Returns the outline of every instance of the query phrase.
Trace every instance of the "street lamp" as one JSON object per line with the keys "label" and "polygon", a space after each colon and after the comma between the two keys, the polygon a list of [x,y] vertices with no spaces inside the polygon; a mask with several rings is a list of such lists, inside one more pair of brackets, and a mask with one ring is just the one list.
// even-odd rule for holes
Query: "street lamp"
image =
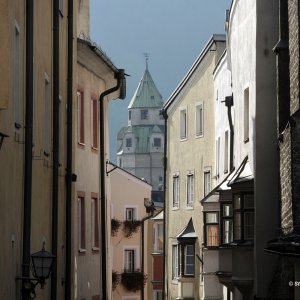
{"label": "street lamp", "polygon": [[55,257],[53,254],[45,250],[45,243],[44,241],[42,250],[35,253],[31,254],[31,266],[32,266],[31,270],[34,278],[26,277],[17,278],[18,280],[22,280],[23,284],[22,291],[22,295],[24,299],[32,299],[36,298],[35,287],[40,283],[42,290],[45,284],[45,280],[49,278],[52,268]]}

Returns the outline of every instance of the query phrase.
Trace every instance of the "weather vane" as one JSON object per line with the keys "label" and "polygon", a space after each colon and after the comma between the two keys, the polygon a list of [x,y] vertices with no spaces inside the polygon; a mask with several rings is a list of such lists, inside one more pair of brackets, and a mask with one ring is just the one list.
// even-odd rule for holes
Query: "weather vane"
{"label": "weather vane", "polygon": [[148,69],[148,65],[149,53],[146,52],[142,54],[144,55],[146,62],[146,69]]}

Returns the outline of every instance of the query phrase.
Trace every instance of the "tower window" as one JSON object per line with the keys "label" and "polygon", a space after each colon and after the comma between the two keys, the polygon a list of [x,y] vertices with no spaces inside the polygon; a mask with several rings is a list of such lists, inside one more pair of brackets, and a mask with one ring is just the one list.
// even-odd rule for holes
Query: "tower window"
{"label": "tower window", "polygon": [[148,110],[141,110],[141,119],[143,120],[147,120],[148,118]]}

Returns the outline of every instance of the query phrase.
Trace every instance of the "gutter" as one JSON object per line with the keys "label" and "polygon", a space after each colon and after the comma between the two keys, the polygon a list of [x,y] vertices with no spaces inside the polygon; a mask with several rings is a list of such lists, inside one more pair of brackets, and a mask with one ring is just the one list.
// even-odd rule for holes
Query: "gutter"
{"label": "gutter", "polygon": [[168,290],[167,286],[168,282],[166,282],[166,276],[165,278],[166,272],[166,240],[167,242],[166,235],[166,220],[167,216],[166,207],[166,182],[167,162],[167,123],[168,117],[166,108],[162,109],[161,113],[164,119],[164,155],[163,159],[164,169],[164,185],[163,187],[164,191],[163,208],[164,213],[163,224],[163,286],[162,299],[168,299]]}
{"label": "gutter", "polygon": [[230,173],[233,171],[234,167],[233,157],[234,149],[234,128],[232,118],[231,109],[234,104],[233,101],[233,96],[234,95],[225,97],[225,106],[227,107],[228,111],[228,118],[230,129]]}
{"label": "gutter", "polygon": [[102,292],[102,300],[109,299],[108,295],[107,286],[107,244],[106,237],[107,233],[106,206],[106,200],[105,171],[106,173],[105,165],[106,161],[105,152],[105,135],[104,128],[105,130],[104,113],[104,97],[120,89],[119,99],[123,99],[126,97],[126,93],[125,74],[124,69],[120,69],[115,73],[115,77],[117,80],[117,85],[114,87],[107,90],[102,93],[99,98],[99,123],[100,131],[99,129],[100,158],[99,156],[100,164],[100,201],[101,201],[100,205],[101,237],[100,235],[101,243],[101,251],[102,255],[101,268]]}
{"label": "gutter", "polygon": [[[34,44],[33,37],[33,25],[34,20],[33,15],[34,9],[33,0],[27,0],[26,3],[26,74],[26,84],[26,101],[25,130],[25,135],[24,176],[24,180],[23,225],[23,236],[22,271],[22,277],[30,278],[30,261],[31,227],[31,214],[32,192],[32,162],[33,154],[32,156],[33,138],[33,48]],[[25,285],[29,283],[28,281],[22,281],[22,290],[25,291]],[[30,295],[23,295],[23,299],[26,300],[30,299]]]}
{"label": "gutter", "polygon": [[[144,244],[144,222],[149,219],[153,217],[155,208],[152,206],[150,209],[150,215],[149,215],[141,220],[141,255],[141,271],[144,276],[144,253],[145,249]],[[145,287],[143,285],[143,288],[141,290],[141,300],[144,300],[144,291]],[[151,203],[153,204],[153,202]]]}
{"label": "gutter", "polygon": [[[54,0],[53,3],[53,68],[52,79],[53,77],[53,153],[52,188],[52,254],[57,257],[58,233],[58,199],[59,195],[58,191],[59,177],[59,132],[60,128],[59,111],[59,78],[60,80],[59,62],[59,0]],[[51,276],[51,299],[55,300],[57,296],[57,259],[53,261]]]}
{"label": "gutter", "polygon": [[72,125],[73,103],[73,34],[74,36],[73,27],[73,0],[68,0],[68,22],[67,43],[68,47],[67,60],[67,78],[68,76],[67,85],[67,134],[66,145],[67,149],[66,168],[66,209],[65,213],[66,219],[66,242],[65,254],[66,259],[65,264],[65,300],[71,300],[71,285],[72,263],[72,195],[72,175],[73,145],[73,135],[72,133],[73,129]]}

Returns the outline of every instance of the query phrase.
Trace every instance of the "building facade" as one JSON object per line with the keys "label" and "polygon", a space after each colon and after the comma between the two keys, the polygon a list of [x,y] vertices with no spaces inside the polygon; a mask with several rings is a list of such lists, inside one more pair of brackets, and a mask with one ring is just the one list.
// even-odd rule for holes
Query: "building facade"
{"label": "building facade", "polygon": [[146,291],[151,282],[149,282],[147,258],[149,254],[148,221],[145,220],[148,216],[144,205],[145,201],[151,201],[151,185],[121,168],[109,162],[107,168],[110,185],[109,199],[110,205],[109,214],[111,217],[111,224],[110,229],[111,235],[109,244],[110,254],[108,258],[111,263],[110,273],[112,278],[112,282],[111,299],[117,300],[136,299],[148,299]]}
{"label": "building facade", "polygon": [[167,120],[167,145],[166,194],[165,216],[166,220],[166,238],[165,287],[166,299],[203,299],[205,292],[204,282],[208,281],[206,286],[218,284],[217,280],[204,272],[203,265],[203,253],[202,248],[203,238],[203,220],[201,210],[200,200],[216,185],[214,177],[215,171],[214,155],[215,143],[215,126],[214,121],[215,101],[213,85],[213,71],[218,60],[225,48],[225,35],[213,35],[187,74],[172,94],[164,106],[164,116]]}
{"label": "building facade", "polygon": [[[69,17],[71,13],[70,7],[65,0],[60,6],[58,1],[1,1],[0,9],[1,19],[0,29],[3,42],[0,47],[2,68],[1,73],[2,84],[0,90],[0,126],[1,150],[0,167],[2,171],[0,186],[1,200],[1,228],[0,232],[2,248],[0,272],[1,281],[0,294],[2,299],[27,299],[35,293],[38,299],[64,299],[66,289],[70,290],[71,283],[68,276],[70,269],[66,267],[66,211],[65,206],[67,185],[65,176],[71,172],[67,165],[66,153],[68,148],[66,138],[72,129],[67,125],[67,114],[72,108],[73,89],[68,89],[66,77],[72,78],[73,72],[67,72],[67,67],[71,65],[74,52],[66,49],[72,49],[74,42],[69,38],[68,27],[71,33],[77,25]],[[51,278],[47,280],[44,290],[38,284],[34,291],[27,290],[28,282],[24,277],[32,277],[30,266],[30,256],[44,247],[48,251],[55,255]]]}
{"label": "building facade", "polygon": [[163,100],[152,78],[147,66],[142,78],[132,98],[128,107],[128,126],[121,129],[118,134],[118,150],[117,157],[118,165],[138,177],[145,178],[147,182],[151,184],[153,188],[153,194],[152,199],[158,203],[162,203],[163,199],[163,164],[164,142],[164,121],[160,112],[163,105]]}

